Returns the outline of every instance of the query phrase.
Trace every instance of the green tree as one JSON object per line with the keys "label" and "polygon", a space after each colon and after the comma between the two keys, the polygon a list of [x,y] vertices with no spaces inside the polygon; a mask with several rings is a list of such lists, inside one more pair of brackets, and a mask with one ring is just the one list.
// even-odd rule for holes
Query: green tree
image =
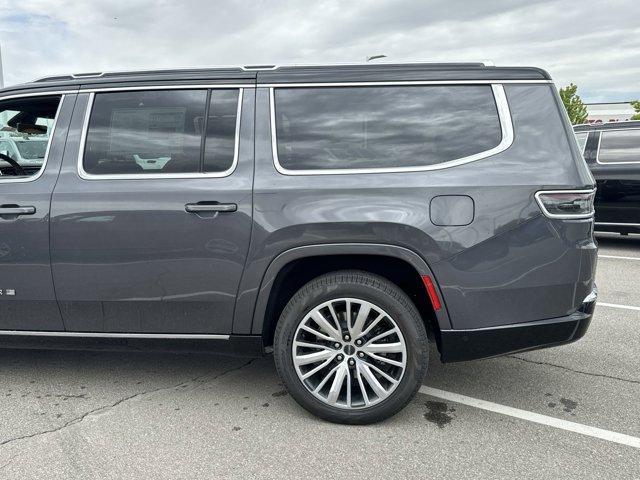
{"label": "green tree", "polygon": [[577,86],[572,83],[568,86],[560,89],[559,93],[572,124],[582,124],[587,122],[588,113],[586,107],[577,93]]}
{"label": "green tree", "polygon": [[631,104],[635,110],[636,112],[637,113],[630,118],[633,120],[640,120],[640,100],[636,100],[638,101],[632,101]]}

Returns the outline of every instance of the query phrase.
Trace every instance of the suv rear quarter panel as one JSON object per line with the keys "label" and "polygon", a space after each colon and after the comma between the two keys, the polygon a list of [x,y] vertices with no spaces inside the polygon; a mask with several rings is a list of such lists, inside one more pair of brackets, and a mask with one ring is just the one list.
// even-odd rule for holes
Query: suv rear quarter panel
{"label": "suv rear quarter panel", "polygon": [[[592,221],[551,220],[543,216],[533,196],[540,189],[592,188],[592,181],[573,139],[571,128],[560,113],[557,96],[551,84],[505,84],[516,138],[510,148],[494,156],[451,168],[423,172],[325,175],[282,175],[274,168],[269,119],[269,88],[258,88],[256,100],[256,172],[254,186],[254,225],[245,274],[240,288],[233,333],[261,333],[260,319],[251,326],[252,311],[263,274],[273,259],[283,252],[299,246],[332,243],[375,243],[401,246],[419,254],[430,267],[441,289],[453,329],[479,328],[563,316],[576,310],[591,288],[596,249],[591,238]],[[433,225],[429,213],[430,200],[437,195],[466,195],[474,199],[475,217],[469,225],[449,227]]]}

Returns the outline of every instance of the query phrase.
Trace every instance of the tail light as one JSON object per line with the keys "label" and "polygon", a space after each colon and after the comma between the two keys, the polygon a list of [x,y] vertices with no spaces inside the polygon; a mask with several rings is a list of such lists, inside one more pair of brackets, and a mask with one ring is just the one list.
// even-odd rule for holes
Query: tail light
{"label": "tail light", "polygon": [[591,218],[594,214],[594,204],[595,190],[564,190],[560,191],[539,191],[534,195],[543,213],[549,218],[570,219]]}

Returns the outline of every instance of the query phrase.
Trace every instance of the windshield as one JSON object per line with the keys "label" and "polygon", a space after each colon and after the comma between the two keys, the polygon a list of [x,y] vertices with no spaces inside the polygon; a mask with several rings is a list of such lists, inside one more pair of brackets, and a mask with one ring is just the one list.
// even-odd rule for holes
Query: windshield
{"label": "windshield", "polygon": [[26,160],[31,160],[44,159],[46,153],[47,145],[47,140],[27,140],[25,141],[16,141],[15,144],[19,152],[21,157]]}

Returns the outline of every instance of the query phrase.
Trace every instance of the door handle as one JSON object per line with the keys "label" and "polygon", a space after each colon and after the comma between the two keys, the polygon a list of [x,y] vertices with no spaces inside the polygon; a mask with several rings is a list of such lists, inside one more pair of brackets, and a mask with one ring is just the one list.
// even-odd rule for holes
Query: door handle
{"label": "door handle", "polygon": [[0,206],[0,216],[19,215],[32,215],[36,213],[36,208],[33,206],[19,206]]}
{"label": "door handle", "polygon": [[237,211],[237,204],[233,203],[207,203],[202,202],[198,203],[191,203],[185,205],[185,211],[191,213],[214,212],[225,212],[229,213]]}

